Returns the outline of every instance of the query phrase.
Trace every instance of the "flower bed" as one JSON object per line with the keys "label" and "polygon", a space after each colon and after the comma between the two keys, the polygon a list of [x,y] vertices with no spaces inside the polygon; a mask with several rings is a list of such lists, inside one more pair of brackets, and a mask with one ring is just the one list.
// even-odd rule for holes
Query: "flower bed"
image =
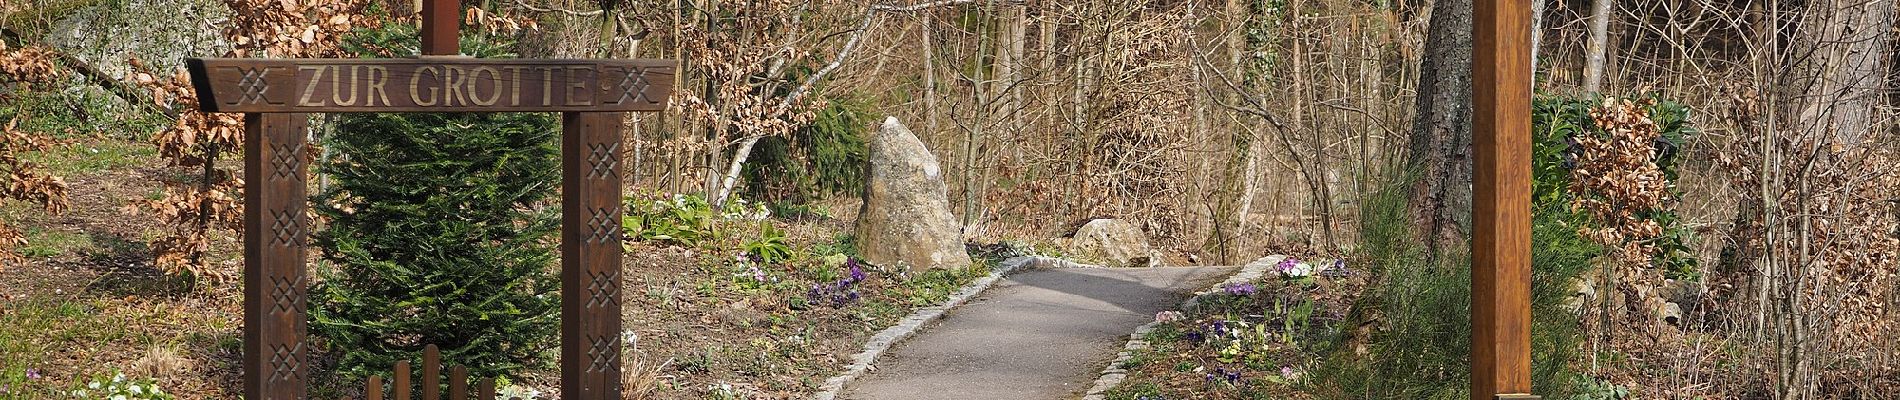
{"label": "flower bed", "polygon": [[1122,365],[1128,372],[1127,378],[1107,393],[1107,398],[1125,400],[1294,398],[1306,397],[1296,389],[1323,355],[1332,352],[1336,337],[1345,331],[1348,311],[1366,283],[1365,276],[1349,268],[1343,258],[1303,261],[1289,257],[1256,281],[1225,284],[1220,291],[1203,296],[1187,313],[1169,311],[1156,314],[1158,325],[1143,338],[1151,345],[1130,357]]}

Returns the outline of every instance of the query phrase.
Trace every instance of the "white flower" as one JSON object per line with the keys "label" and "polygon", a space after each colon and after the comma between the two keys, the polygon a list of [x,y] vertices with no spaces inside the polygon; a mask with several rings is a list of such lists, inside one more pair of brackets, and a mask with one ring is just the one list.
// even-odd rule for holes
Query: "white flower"
{"label": "white flower", "polygon": [[121,395],[117,395],[113,396],[112,400],[128,400],[127,396],[120,394]]}
{"label": "white flower", "polygon": [[1311,264],[1304,262],[1299,262],[1291,265],[1287,265],[1277,269],[1283,277],[1290,278],[1301,278],[1313,275],[1314,269]]}
{"label": "white flower", "polygon": [[88,388],[96,390],[101,388],[101,383],[97,381],[93,381],[88,384]]}
{"label": "white flower", "polygon": [[134,395],[139,395],[143,394],[143,388],[138,385],[133,385],[129,387],[130,393]]}
{"label": "white flower", "polygon": [[621,338],[624,348],[631,350],[636,348],[639,340],[639,335],[635,332],[631,330],[624,330]]}
{"label": "white flower", "polygon": [[122,373],[116,373],[112,380],[112,382],[116,383],[123,382],[125,379],[125,375]]}
{"label": "white flower", "polygon": [[1155,322],[1167,322],[1178,321],[1184,318],[1184,316],[1181,312],[1175,311],[1163,311],[1157,313],[1155,317]]}

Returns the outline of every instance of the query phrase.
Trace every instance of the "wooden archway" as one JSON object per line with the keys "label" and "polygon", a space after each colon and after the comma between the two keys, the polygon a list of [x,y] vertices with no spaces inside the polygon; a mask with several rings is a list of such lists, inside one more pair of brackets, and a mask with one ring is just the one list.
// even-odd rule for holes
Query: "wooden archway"
{"label": "wooden archway", "polygon": [[621,266],[622,123],[625,112],[663,111],[674,81],[675,61],[655,60],[478,59],[456,55],[459,1],[429,0],[423,6],[423,57],[403,59],[189,59],[187,63],[203,112],[245,113],[244,170],[248,187],[245,193],[243,393],[252,400],[300,400],[307,397],[306,284],[307,190],[306,131],[309,112],[563,112],[562,159],[563,186],[561,242],[561,380],[565,399],[614,400],[620,397]]}

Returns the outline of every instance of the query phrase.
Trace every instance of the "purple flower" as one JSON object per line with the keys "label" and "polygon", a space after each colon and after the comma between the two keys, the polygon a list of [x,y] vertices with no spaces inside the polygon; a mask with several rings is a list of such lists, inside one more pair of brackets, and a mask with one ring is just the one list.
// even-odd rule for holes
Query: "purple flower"
{"label": "purple flower", "polygon": [[1279,271],[1283,273],[1289,273],[1296,269],[1299,262],[1298,258],[1288,257],[1277,264],[1276,266]]}
{"label": "purple flower", "polygon": [[1187,340],[1193,343],[1200,343],[1204,341],[1205,337],[1203,333],[1199,331],[1191,331],[1186,334],[1185,337]]}
{"label": "purple flower", "polygon": [[1352,275],[1354,272],[1347,268],[1346,263],[1343,259],[1336,259],[1329,268],[1324,269],[1321,271],[1321,275],[1334,278],[1344,277]]}
{"label": "purple flower", "polygon": [[852,260],[847,262],[849,272],[850,280],[854,283],[863,281],[866,277],[862,270],[854,260]]}
{"label": "purple flower", "polygon": [[1246,283],[1242,283],[1230,285],[1225,288],[1226,293],[1237,296],[1251,296],[1257,292],[1257,287],[1252,283],[1248,282]]}
{"label": "purple flower", "polygon": [[26,372],[26,378],[31,379],[37,380],[43,378],[38,368],[29,368]]}

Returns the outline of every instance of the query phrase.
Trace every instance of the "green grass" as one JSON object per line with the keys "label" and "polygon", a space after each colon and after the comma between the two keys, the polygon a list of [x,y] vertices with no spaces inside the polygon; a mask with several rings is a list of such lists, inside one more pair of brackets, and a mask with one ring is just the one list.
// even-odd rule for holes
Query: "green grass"
{"label": "green grass", "polygon": [[156,149],[149,144],[119,139],[85,139],[40,152],[28,154],[24,159],[42,166],[50,173],[56,176],[68,177],[122,170],[144,164],[157,158]]}
{"label": "green grass", "polygon": [[[0,310],[0,384],[11,383],[24,398],[46,395],[69,385],[51,377],[35,380],[25,379],[27,369],[41,369],[43,374],[52,374],[43,368],[54,354],[99,343],[129,339],[140,342],[150,342],[153,338],[143,337],[129,329],[125,325],[97,315],[104,305],[94,302],[37,299],[10,303]],[[97,371],[87,371],[76,375],[89,375]]]}
{"label": "green grass", "polygon": [[48,258],[70,254],[80,254],[93,252],[99,248],[89,235],[77,232],[44,228],[31,227],[24,229],[29,243],[19,249],[19,254],[30,259],[39,259]]}
{"label": "green grass", "polygon": [[[1340,350],[1326,356],[1307,389],[1321,399],[1467,399],[1468,364],[1470,345],[1471,274],[1467,256],[1449,253],[1442,265],[1424,265],[1421,248],[1410,239],[1404,184],[1395,184],[1375,193],[1363,205],[1362,249],[1371,264],[1365,268],[1381,277],[1356,306],[1349,321],[1377,321],[1379,328],[1366,342],[1369,354],[1361,358],[1347,346],[1334,346]],[[1558,222],[1570,216],[1555,206],[1538,209],[1533,221],[1532,244],[1533,391],[1549,398],[1568,398],[1574,379],[1566,367],[1576,356],[1581,337],[1576,317],[1557,306],[1567,297],[1571,281],[1586,270],[1600,249]]]}
{"label": "green grass", "polygon": [[[240,342],[230,315],[155,304],[122,301],[117,298],[71,298],[39,297],[0,303],[0,385],[11,385],[11,392],[0,394],[0,399],[63,398],[54,394],[79,387],[92,377],[107,376],[155,348],[184,349],[207,352],[235,352]],[[40,379],[26,379],[28,369],[37,369],[44,376]]]}
{"label": "green grass", "polygon": [[985,263],[973,263],[970,267],[958,269],[931,269],[914,276],[889,292],[892,297],[902,299],[910,306],[919,307],[937,304],[947,300],[953,294],[970,282],[989,273],[990,266]]}
{"label": "green grass", "polygon": [[1154,383],[1148,382],[1139,383],[1139,384],[1119,386],[1111,390],[1106,393],[1106,398],[1110,400],[1133,400],[1158,399],[1162,398],[1160,387]]}

